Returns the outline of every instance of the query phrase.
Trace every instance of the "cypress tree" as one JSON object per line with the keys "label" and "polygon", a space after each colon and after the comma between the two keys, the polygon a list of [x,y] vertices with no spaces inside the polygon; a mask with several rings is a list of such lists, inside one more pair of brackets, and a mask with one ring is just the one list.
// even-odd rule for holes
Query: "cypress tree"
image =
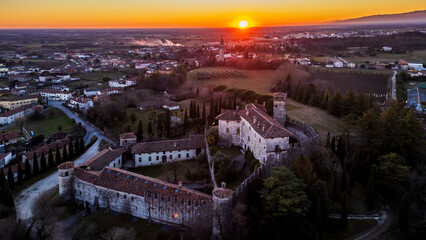
{"label": "cypress tree", "polygon": [[62,155],[63,159],[62,158],[63,162],[65,162],[69,161],[68,152],[66,146],[67,145],[64,145],[63,150],[63,157]]}
{"label": "cypress tree", "polygon": [[157,133],[158,137],[162,137],[162,134],[163,128],[161,119],[159,118],[157,122]]}
{"label": "cypress tree", "polygon": [[57,144],[56,153],[56,157],[55,162],[57,166],[62,163],[62,161],[59,147]]}
{"label": "cypress tree", "polygon": [[336,152],[335,140],[335,136],[333,136],[331,142],[330,146],[333,153],[335,154]]}
{"label": "cypress tree", "polygon": [[[0,170],[1,171],[0,174],[0,188],[3,192],[4,185],[6,181],[6,179],[4,174],[4,170],[2,167]],[[4,195],[0,195],[0,199],[2,196]]]}
{"label": "cypress tree", "polygon": [[196,118],[200,118],[200,109],[199,105],[197,105],[196,116]]}
{"label": "cypress tree", "polygon": [[73,141],[71,139],[69,142],[69,157],[71,161],[74,157],[75,155],[75,154]]}
{"label": "cypress tree", "polygon": [[6,206],[14,208],[15,207],[12,193],[11,193],[8,181],[7,182],[4,174],[4,170],[5,169],[1,168],[0,179],[0,188],[2,191],[1,190],[0,203],[1,203]]}
{"label": "cypress tree", "polygon": [[187,124],[188,118],[187,110],[185,108],[184,117],[184,123],[183,123],[185,131],[187,128],[187,126],[188,122]]}
{"label": "cypress tree", "polygon": [[401,202],[399,206],[398,213],[398,218],[400,230],[403,233],[408,233],[409,227],[409,196],[407,191],[403,196]]}
{"label": "cypress tree", "polygon": [[151,138],[153,130],[152,128],[152,124],[150,120],[148,123],[148,134]]}
{"label": "cypress tree", "polygon": [[374,186],[372,177],[370,177],[367,184],[367,191],[366,206],[367,210],[371,211],[374,207],[375,195],[375,186]]}
{"label": "cypress tree", "polygon": [[203,125],[207,124],[206,123],[206,106],[204,101],[203,103],[202,118]]}
{"label": "cypress tree", "polygon": [[346,175],[345,166],[343,166],[342,177],[342,181],[341,188],[342,192],[345,192],[347,188],[347,184]]}
{"label": "cypress tree", "polygon": [[217,115],[221,113],[222,105],[222,96],[219,97],[219,101]]}
{"label": "cypress tree", "polygon": [[31,178],[31,166],[29,162],[31,160],[27,159],[26,158],[25,165],[25,180],[30,180]]}
{"label": "cypress tree", "polygon": [[129,124],[126,128],[126,132],[131,132],[131,129]]}
{"label": "cypress tree", "polygon": [[85,145],[83,137],[81,135],[80,140],[80,154],[84,153],[85,149]]}
{"label": "cypress tree", "polygon": [[330,147],[330,132],[328,132],[326,138],[325,147],[328,148]]}
{"label": "cypress tree", "polygon": [[11,165],[9,165],[8,172],[8,184],[10,189],[14,189],[15,184],[14,175],[12,171]]}
{"label": "cypress tree", "polygon": [[40,159],[41,170],[43,173],[46,169],[46,162],[45,153],[43,152],[42,151]]}
{"label": "cypress tree", "polygon": [[32,173],[34,176],[38,175],[39,166],[38,165],[37,153],[35,152],[34,151],[33,158],[33,168]]}
{"label": "cypress tree", "polygon": [[22,168],[21,162],[19,159],[17,164],[18,166],[17,179],[17,183],[20,184],[21,184],[23,180],[23,176],[24,174]]}
{"label": "cypress tree", "polygon": [[334,175],[333,184],[333,192],[332,196],[333,200],[337,200],[338,195],[337,190],[337,174],[334,170],[333,172],[333,177]]}
{"label": "cypress tree", "polygon": [[167,137],[170,137],[171,122],[170,121],[170,112],[167,108],[166,111],[164,125],[164,129],[167,133]]}
{"label": "cypress tree", "polygon": [[345,192],[342,204],[341,219],[341,224],[342,230],[346,231],[347,229],[347,223],[348,225],[347,216],[347,201],[346,203],[347,199],[346,199],[347,197]]}
{"label": "cypress tree", "polygon": [[232,109],[232,100],[231,96],[228,100],[227,110],[228,109]]}
{"label": "cypress tree", "polygon": [[211,125],[213,123],[215,116],[214,114],[215,108],[214,100],[213,97],[210,103],[210,109],[209,113],[210,112],[208,117],[209,119],[209,125]]}
{"label": "cypress tree", "polygon": [[80,153],[80,148],[79,139],[76,139],[74,142],[74,146],[75,148],[74,153],[75,151],[75,157],[77,157]]}
{"label": "cypress tree", "polygon": [[137,137],[137,141],[139,142],[142,141],[143,137],[143,124],[141,120],[140,119],[138,126],[137,135],[136,133]]}
{"label": "cypress tree", "polygon": [[51,149],[49,149],[48,158],[48,167],[50,168],[54,167],[54,160],[53,153]]}

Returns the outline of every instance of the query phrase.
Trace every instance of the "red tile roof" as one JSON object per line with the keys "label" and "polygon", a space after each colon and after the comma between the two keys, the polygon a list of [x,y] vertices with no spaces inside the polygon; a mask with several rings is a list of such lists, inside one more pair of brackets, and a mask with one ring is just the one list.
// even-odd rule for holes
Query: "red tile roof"
{"label": "red tile roof", "polygon": [[85,167],[89,170],[94,171],[100,171],[109,164],[121,156],[124,151],[125,150],[119,149],[113,150],[109,149],[105,149],[100,152],[91,158],[89,159],[80,166]]}
{"label": "red tile roof", "polygon": [[178,185],[145,176],[131,172],[116,168],[106,167],[100,172],[88,171],[77,167],[74,174],[77,178],[95,185],[114,190],[140,196],[145,196],[145,194],[153,194],[166,195],[182,199],[199,200],[210,201],[213,199],[210,195],[186,188],[180,187]]}
{"label": "red tile roof", "polygon": [[190,135],[188,139],[169,140],[161,141],[148,142],[138,143],[132,146],[132,154],[148,153],[155,152],[171,151],[180,150],[187,150],[191,149],[204,148],[205,146],[204,136],[200,134],[201,135]]}
{"label": "red tile roof", "polygon": [[11,131],[13,132],[9,132],[1,134],[0,135],[0,142],[2,142],[8,140],[15,139],[19,138],[19,134],[15,132]]}
{"label": "red tile roof", "polygon": [[119,135],[119,138],[122,139],[134,139],[138,137],[132,132],[128,132],[130,133],[124,133]]}
{"label": "red tile roof", "polygon": [[62,139],[60,140],[59,140],[43,146],[35,150],[25,153],[26,160],[27,159],[33,159],[34,153],[35,151],[37,155],[37,157],[40,157],[42,152],[43,152],[46,154],[48,154],[50,148],[52,151],[56,151],[56,147],[62,148],[65,146],[63,145],[68,145],[70,141],[69,139]]}

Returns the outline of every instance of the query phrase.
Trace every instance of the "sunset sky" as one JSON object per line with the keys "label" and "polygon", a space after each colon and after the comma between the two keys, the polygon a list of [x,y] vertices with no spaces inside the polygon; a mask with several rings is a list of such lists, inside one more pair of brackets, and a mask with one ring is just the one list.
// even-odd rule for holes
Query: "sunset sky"
{"label": "sunset sky", "polygon": [[9,1],[2,1],[0,9],[0,28],[137,28],[170,27],[237,27],[239,20],[247,20],[250,26],[271,26],[305,24],[316,24],[334,20],[360,17],[368,15],[398,13],[426,9],[426,0],[407,0],[402,2],[398,0],[355,0],[351,1],[335,0],[218,0],[211,1],[207,0],[74,0],[11,0]]}

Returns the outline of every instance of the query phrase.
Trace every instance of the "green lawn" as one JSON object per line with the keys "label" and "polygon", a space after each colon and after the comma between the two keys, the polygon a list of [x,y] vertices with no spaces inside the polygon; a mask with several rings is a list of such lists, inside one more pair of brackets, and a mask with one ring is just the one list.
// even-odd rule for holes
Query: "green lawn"
{"label": "green lawn", "polygon": [[137,218],[133,218],[127,215],[120,213],[114,213],[113,211],[101,209],[96,212],[85,217],[78,223],[76,225],[82,222],[86,224],[90,222],[94,223],[96,226],[96,232],[92,235],[96,236],[95,239],[103,239],[100,235],[109,231],[111,228],[116,227],[127,228],[125,229],[133,228],[136,232],[138,239],[151,240],[155,240],[161,237],[169,236],[173,236],[178,233],[172,229],[168,232],[164,232],[162,229],[162,225],[153,223],[149,224],[147,220]]}
{"label": "green lawn", "polygon": [[[172,170],[168,168],[163,165],[156,165],[154,166],[150,166],[128,169],[128,171],[134,172],[142,175],[150,177],[159,179],[167,182],[167,176],[171,182],[174,178]],[[201,160],[193,159],[191,160],[187,160],[178,162],[177,173],[177,179],[183,181],[189,181],[185,178],[185,174],[188,168],[193,171],[202,167],[207,167],[207,164],[203,164],[204,162],[199,161],[204,161],[207,163],[205,159]]]}
{"label": "green lawn", "polygon": [[[57,108],[50,108],[44,112],[45,117],[40,120],[36,120],[30,117],[26,120],[24,124],[24,128],[31,134],[32,130],[34,132],[34,136],[39,135],[43,135],[47,138],[52,134],[58,132],[58,126],[62,126],[62,132],[71,132],[73,125],[71,119],[63,112]],[[20,132],[17,126],[15,125],[8,128],[7,127],[7,131],[13,131]]]}
{"label": "green lawn", "polygon": [[342,58],[349,62],[364,63],[368,61],[371,63],[375,63],[376,61],[380,61],[392,63],[399,61],[401,59],[403,59],[410,62],[426,62],[426,50],[416,50],[411,53],[401,54],[384,53],[380,53],[375,56],[357,57],[359,56],[346,57]]}

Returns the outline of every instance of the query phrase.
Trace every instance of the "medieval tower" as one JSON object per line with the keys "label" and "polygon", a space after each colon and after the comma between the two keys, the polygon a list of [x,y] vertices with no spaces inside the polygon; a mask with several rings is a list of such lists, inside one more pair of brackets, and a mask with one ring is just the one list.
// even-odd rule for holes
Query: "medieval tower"
{"label": "medieval tower", "polygon": [[73,186],[74,162],[66,162],[64,163],[63,163],[58,166],[59,184],[59,196],[64,199],[67,200],[71,197]]}
{"label": "medieval tower", "polygon": [[287,93],[277,92],[273,94],[274,101],[274,105],[273,110],[274,119],[283,126],[285,127],[286,121],[286,105]]}
{"label": "medieval tower", "polygon": [[224,43],[223,36],[221,36],[221,38],[219,50],[219,61],[222,62],[225,60],[224,55]]}
{"label": "medieval tower", "polygon": [[226,188],[226,184],[222,181],[222,186],[219,188],[215,188],[212,193],[213,199],[213,216],[212,235],[212,239],[219,240],[223,239],[223,236],[227,236],[229,230],[229,225],[231,218],[232,205],[233,191]]}

